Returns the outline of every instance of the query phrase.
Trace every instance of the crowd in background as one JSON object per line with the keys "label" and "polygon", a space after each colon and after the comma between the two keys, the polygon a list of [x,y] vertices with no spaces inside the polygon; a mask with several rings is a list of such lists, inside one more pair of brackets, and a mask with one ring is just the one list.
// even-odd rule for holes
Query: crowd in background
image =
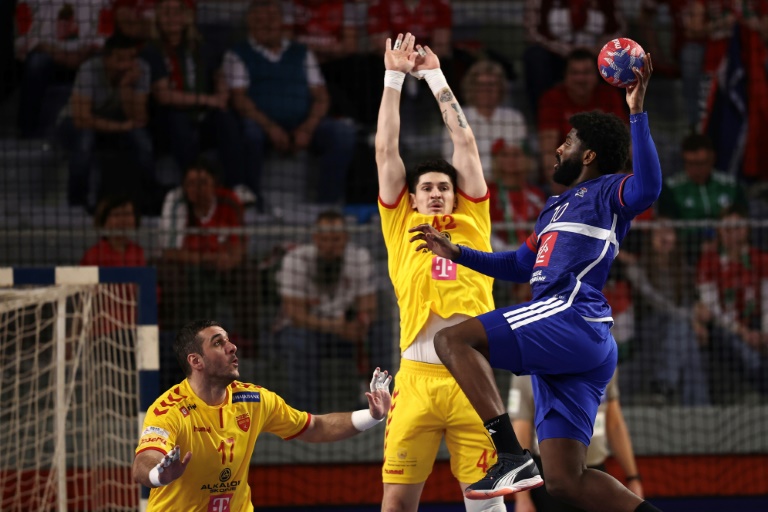
{"label": "crowd in background", "polygon": [[[475,132],[488,186],[494,223],[494,250],[509,250],[522,244],[548,195],[564,192],[551,180],[556,150],[570,129],[568,118],[576,112],[599,109],[629,120],[623,92],[602,82],[594,62],[601,46],[615,36],[632,36],[653,54],[657,73],[676,84],[684,118],[674,120],[661,110],[651,121],[685,126],[670,145],[677,168],[663,168],[665,183],[659,203],[640,218],[622,250],[605,292],[614,310],[614,335],[623,347],[624,380],[635,382],[657,404],[703,405],[768,399],[768,259],[764,237],[747,223],[765,210],[768,175],[760,157],[761,138],[768,130],[768,1],[641,1],[631,27],[621,5],[612,0],[561,3],[544,0],[519,1],[523,47],[516,55],[483,38],[456,36],[460,10],[448,0],[257,0],[220,3],[189,0],[29,0],[16,3],[14,56],[17,70],[17,139],[46,139],[61,149],[68,166],[67,202],[90,212],[98,229],[135,229],[142,217],[159,217],[161,252],[149,263],[159,268],[161,328],[173,331],[185,318],[212,315],[228,325],[245,354],[257,355],[259,331],[272,331],[295,376],[312,374],[309,362],[324,357],[349,357],[367,374],[366,357],[391,358],[384,319],[380,318],[368,249],[347,244],[345,208],[361,203],[375,204],[376,172],[370,144],[383,84],[383,40],[408,31],[434,50]],[[280,186],[307,191],[290,197],[320,206],[311,244],[281,248],[269,258],[251,262],[243,234],[206,233],[204,229],[246,227],[249,212],[269,216],[274,205],[265,182],[277,183],[285,165],[301,165],[306,183],[287,181]],[[450,155],[449,140],[422,84],[409,76],[403,88],[403,147],[412,157]],[[107,266],[144,265],[150,260],[139,245],[126,236],[105,236],[83,256],[82,264]],[[497,301],[526,301],[526,288],[497,282]],[[271,300],[283,312],[265,326],[254,318],[253,308]],[[671,38],[660,37],[659,19],[669,19]],[[675,221],[710,221],[699,227],[681,227]],[[171,160],[172,173],[160,172],[159,160]],[[297,380],[297,390],[312,387]],[[249,284],[261,282],[258,294]]]}

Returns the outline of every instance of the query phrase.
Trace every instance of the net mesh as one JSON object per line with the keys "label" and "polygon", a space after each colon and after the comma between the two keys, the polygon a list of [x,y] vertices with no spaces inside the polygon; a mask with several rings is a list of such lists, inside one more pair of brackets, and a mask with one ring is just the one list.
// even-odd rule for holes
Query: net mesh
{"label": "net mesh", "polygon": [[4,405],[0,414],[0,490],[0,509],[11,511],[48,510],[136,510],[139,490],[129,477],[138,425],[138,374],[136,370],[135,340],[136,336],[134,289],[132,285],[103,284],[88,286],[67,286],[31,289],[0,290],[0,399]]}

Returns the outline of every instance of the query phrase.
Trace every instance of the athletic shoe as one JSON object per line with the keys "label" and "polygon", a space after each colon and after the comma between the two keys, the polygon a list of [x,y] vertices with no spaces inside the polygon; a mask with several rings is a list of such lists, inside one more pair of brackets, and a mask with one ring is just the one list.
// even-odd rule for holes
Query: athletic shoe
{"label": "athletic shoe", "polygon": [[483,479],[467,487],[464,494],[467,499],[483,500],[527,490],[541,486],[544,482],[530,453],[527,449],[524,455],[498,454],[498,462],[490,468]]}

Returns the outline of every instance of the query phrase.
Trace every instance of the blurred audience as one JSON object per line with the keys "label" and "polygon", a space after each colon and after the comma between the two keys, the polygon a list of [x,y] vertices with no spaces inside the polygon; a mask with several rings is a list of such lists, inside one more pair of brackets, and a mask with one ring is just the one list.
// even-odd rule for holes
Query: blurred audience
{"label": "blurred audience", "polygon": [[248,38],[226,53],[224,64],[225,76],[232,95],[232,104],[242,119],[245,142],[240,144],[236,140],[227,151],[237,151],[244,147],[246,154],[246,172],[241,176],[230,176],[227,181],[232,185],[245,185],[258,196],[260,192],[260,181],[265,152],[268,147],[282,153],[293,153],[308,149],[319,155],[320,161],[315,176],[309,176],[316,185],[318,203],[340,203],[345,189],[339,185],[344,182],[353,153],[355,141],[355,127],[351,122],[327,117],[329,100],[323,77],[313,52],[303,45],[283,37],[280,4],[274,0],[252,0],[247,16]]}
{"label": "blurred audience", "polygon": [[[105,39],[112,31],[109,23],[110,7],[108,0],[87,1],[83,0],[29,0],[16,3],[16,27],[15,54],[17,59],[22,62],[23,68],[19,99],[18,120],[19,133],[23,137],[39,137],[47,134],[47,130],[55,121],[56,116],[71,88],[77,69],[89,58],[95,55],[102,47]],[[62,100],[50,102],[47,94],[50,86],[64,86],[67,95],[62,94]]]}
{"label": "blurred audience", "polygon": [[[627,107],[622,95],[616,88],[609,85],[602,80],[597,69],[595,53],[584,49],[575,49],[566,56],[565,76],[563,82],[544,92],[539,101],[538,118],[538,137],[543,177],[542,183],[551,188],[556,158],[555,151],[564,141],[571,128],[568,118],[577,112],[597,110],[615,114],[628,123]],[[550,190],[551,193],[558,193],[562,190]]]}
{"label": "blurred audience", "polygon": [[[286,254],[276,277],[282,302],[284,322],[278,333],[278,343],[290,377],[290,401],[302,410],[317,411],[322,388],[312,384],[317,381],[330,382],[331,376],[320,374],[321,360],[328,358],[348,358],[355,361],[366,353],[366,344],[381,345],[384,340],[374,339],[378,330],[373,328],[377,311],[376,289],[371,256],[369,250],[349,244],[344,218],[336,211],[325,211],[318,215],[311,244],[301,245]],[[365,375],[368,371],[366,363],[362,369]]]}
{"label": "blurred audience", "polygon": [[[461,88],[464,96],[464,112],[467,122],[471,126],[476,139],[484,175],[489,182],[493,179],[492,168],[492,145],[500,139],[507,140],[515,146],[520,146],[526,142],[527,132],[527,125],[522,113],[515,109],[505,105],[506,101],[507,84],[504,70],[500,64],[490,60],[483,60],[477,62],[470,67],[463,79]],[[444,130],[443,153],[445,159],[450,162],[453,154],[453,144],[448,133]]]}
{"label": "blurred audience", "polygon": [[193,7],[183,0],[159,0],[156,5],[156,28],[154,37],[142,50],[141,57],[149,65],[152,96],[155,106],[152,121],[154,140],[163,142],[171,151],[180,170],[186,169],[197,157],[202,149],[219,148],[218,155],[224,169],[239,168],[244,165],[242,151],[225,151],[226,144],[215,144],[238,137],[239,128],[235,116],[226,110],[228,99],[228,90],[220,69],[221,57],[213,54],[195,28],[195,15]]}
{"label": "blurred audience", "polygon": [[640,367],[637,378],[647,383],[655,405],[674,405],[698,406],[710,404],[707,370],[699,342],[706,339],[706,328],[697,315],[695,281],[695,269],[686,262],[675,230],[663,218],[659,218],[659,224],[642,232],[643,244],[637,256],[621,251],[618,258],[624,266],[626,276],[632,287],[636,309],[636,334],[639,348],[636,360]]}
{"label": "blurred audience", "polygon": [[100,231],[107,231],[107,233],[100,233],[100,240],[86,251],[79,264],[105,267],[121,267],[146,266],[144,249],[129,237],[138,228],[140,217],[132,199],[126,195],[110,195],[99,201],[94,216],[94,227]]}
{"label": "blurred audience", "polygon": [[535,111],[540,105],[540,97],[542,93],[562,80],[569,60],[567,56],[577,49],[582,49],[596,56],[604,44],[616,37],[625,36],[626,24],[614,0],[598,0],[589,2],[584,0],[573,0],[566,2],[555,0],[525,0],[524,25],[527,30],[528,45],[523,54],[523,61],[526,79],[526,89],[531,107]]}
{"label": "blurred audience", "polygon": [[452,11],[449,0],[371,0],[368,10],[368,32],[371,43],[371,49],[377,52],[384,47],[386,38],[396,38],[398,33],[405,34],[409,32],[415,36],[417,43],[430,47],[441,60],[441,69],[443,66],[443,59],[451,56],[452,50]]}
{"label": "blurred audience", "polygon": [[[70,205],[85,205],[90,208],[95,204],[97,194],[129,190],[143,198],[142,210],[150,212],[156,208],[155,195],[158,190],[155,179],[152,141],[145,127],[148,120],[147,100],[149,89],[149,74],[145,64],[138,57],[138,44],[137,40],[116,33],[107,39],[103,55],[91,58],[82,64],[77,74],[67,114],[61,127],[61,137],[70,151],[68,197]],[[95,155],[100,155],[100,176],[91,176],[91,167]],[[105,161],[108,152],[112,158]]]}
{"label": "blurred audience", "polygon": [[749,393],[760,393],[764,399],[768,392],[768,255],[751,246],[746,217],[737,210],[724,210],[717,231],[717,247],[703,253],[699,262],[697,283],[700,300],[702,304],[701,318],[709,324],[709,332],[703,337],[710,350],[711,380],[710,385],[713,403],[730,405],[748,400]]}
{"label": "blurred audience", "polygon": [[[153,36],[156,13],[155,9],[156,5],[156,0],[113,0],[112,6],[115,31],[119,32],[123,34],[143,42],[148,40]],[[194,10],[195,6],[194,0],[184,0],[186,6],[190,9]]]}

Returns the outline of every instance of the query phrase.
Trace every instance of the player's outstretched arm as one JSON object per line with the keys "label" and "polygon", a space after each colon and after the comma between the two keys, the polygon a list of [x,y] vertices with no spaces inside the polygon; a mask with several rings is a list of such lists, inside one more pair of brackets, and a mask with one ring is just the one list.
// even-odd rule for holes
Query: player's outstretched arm
{"label": "player's outstretched arm", "polygon": [[400,117],[400,92],[406,73],[410,72],[414,65],[415,57],[413,50],[414,37],[408,32],[405,36],[399,33],[393,45],[390,38],[386,39],[384,60],[385,68],[385,84],[377,122],[377,130],[375,138],[375,151],[378,174],[380,199],[386,204],[394,204],[405,186],[406,180],[405,166],[399,153]]}
{"label": "player's outstretched arm", "polygon": [[385,418],[391,404],[391,396],[388,388],[392,378],[387,371],[382,371],[377,367],[373,373],[373,377],[370,384],[370,392],[365,393],[370,408],[352,412],[328,413],[330,414],[312,416],[310,424],[306,431],[297,438],[307,442],[330,442],[349,438],[378,424]]}
{"label": "player's outstretched arm", "polygon": [[411,74],[427,81],[441,111],[443,120],[452,140],[454,147],[452,162],[458,173],[458,188],[471,197],[477,198],[485,196],[487,188],[475,137],[471,128],[457,99],[447,82],[440,68],[440,63],[436,54],[427,46],[423,46],[416,44],[417,55],[414,68]]}
{"label": "player's outstretched arm", "polygon": [[155,450],[147,450],[137,454],[134,460],[132,470],[134,480],[138,483],[151,488],[167,485],[182,476],[192,457],[192,453],[188,451],[182,460],[180,457],[180,448],[177,444],[168,454],[164,455]]}

